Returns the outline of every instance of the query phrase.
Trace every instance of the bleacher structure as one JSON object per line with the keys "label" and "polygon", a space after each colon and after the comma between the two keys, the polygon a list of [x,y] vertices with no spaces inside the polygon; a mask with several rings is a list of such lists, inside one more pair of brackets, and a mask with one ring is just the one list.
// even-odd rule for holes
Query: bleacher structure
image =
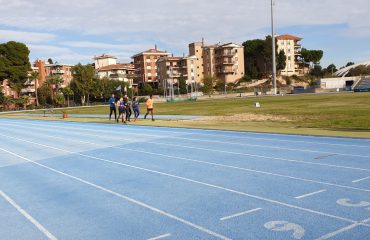
{"label": "bleacher structure", "polygon": [[370,92],[370,76],[366,76],[365,78],[364,76],[354,88],[354,92]]}

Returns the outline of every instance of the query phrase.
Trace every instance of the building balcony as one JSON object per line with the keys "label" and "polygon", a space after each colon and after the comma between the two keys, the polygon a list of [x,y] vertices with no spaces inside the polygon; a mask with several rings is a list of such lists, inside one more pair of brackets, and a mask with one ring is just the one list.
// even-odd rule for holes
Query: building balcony
{"label": "building balcony", "polygon": [[34,93],[35,91],[35,89],[22,89],[21,92],[21,94],[25,94]]}
{"label": "building balcony", "polygon": [[113,73],[109,75],[109,78],[114,78],[112,79],[119,78],[133,78],[138,76],[134,74],[127,74],[117,73]]}
{"label": "building balcony", "polygon": [[63,74],[66,72],[63,70],[58,69],[57,70],[53,70],[52,69],[51,74]]}
{"label": "building balcony", "polygon": [[26,81],[24,84],[24,86],[34,86],[35,85],[35,81]]}
{"label": "building balcony", "polygon": [[301,44],[295,44],[294,47],[297,48],[301,48],[302,47]]}

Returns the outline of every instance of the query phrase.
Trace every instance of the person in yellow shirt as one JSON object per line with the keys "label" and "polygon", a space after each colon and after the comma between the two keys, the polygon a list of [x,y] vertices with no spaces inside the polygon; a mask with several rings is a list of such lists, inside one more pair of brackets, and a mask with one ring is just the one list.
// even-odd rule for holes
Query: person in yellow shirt
{"label": "person in yellow shirt", "polygon": [[154,121],[153,112],[153,104],[152,93],[147,101],[146,100],[147,111],[144,117],[145,120],[147,116],[150,112],[151,113],[152,119],[152,121]]}

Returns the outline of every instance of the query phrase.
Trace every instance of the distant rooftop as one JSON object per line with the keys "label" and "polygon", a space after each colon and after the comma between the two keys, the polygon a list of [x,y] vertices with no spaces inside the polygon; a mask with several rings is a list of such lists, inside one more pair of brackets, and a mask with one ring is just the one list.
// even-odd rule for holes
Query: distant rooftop
{"label": "distant rooftop", "polygon": [[134,65],[129,63],[120,63],[118,64],[110,65],[102,67],[96,70],[100,71],[103,71],[119,69],[134,69]]}
{"label": "distant rooftop", "polygon": [[276,37],[276,39],[281,40],[294,40],[299,41],[303,39],[303,38],[298,37],[293,35],[287,34],[283,34],[285,35],[280,35]]}
{"label": "distant rooftop", "polygon": [[95,60],[100,59],[104,59],[109,58],[118,59],[114,56],[105,54],[103,54],[99,56],[95,56],[93,59]]}
{"label": "distant rooftop", "polygon": [[171,54],[165,51],[161,51],[156,48],[158,47],[153,48],[155,49],[149,49],[143,52],[136,54],[133,56],[132,57],[132,58],[142,55],[152,55],[150,54],[157,55],[162,55],[164,56],[169,55]]}

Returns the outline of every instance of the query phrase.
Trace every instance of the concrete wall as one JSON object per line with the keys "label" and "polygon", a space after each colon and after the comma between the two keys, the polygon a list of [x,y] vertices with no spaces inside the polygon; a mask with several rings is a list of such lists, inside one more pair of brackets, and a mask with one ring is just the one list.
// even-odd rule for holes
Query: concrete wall
{"label": "concrete wall", "polygon": [[338,78],[324,78],[320,80],[320,87],[323,89],[337,89],[337,88],[341,89],[346,88],[346,82],[351,81],[352,81],[355,83],[361,78],[359,77],[340,77]]}

